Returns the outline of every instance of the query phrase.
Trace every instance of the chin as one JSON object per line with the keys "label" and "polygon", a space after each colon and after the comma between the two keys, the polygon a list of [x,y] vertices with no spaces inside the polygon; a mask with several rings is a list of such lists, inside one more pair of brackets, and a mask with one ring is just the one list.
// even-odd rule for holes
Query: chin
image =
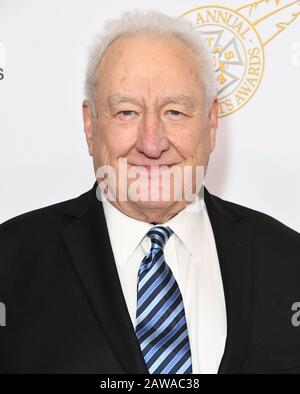
{"label": "chin", "polygon": [[183,203],[182,201],[171,200],[165,201],[161,200],[155,201],[150,200],[148,201],[144,201],[140,200],[138,201],[132,202],[135,206],[140,208],[141,210],[149,213],[153,210],[153,214],[157,214],[160,215],[165,213],[168,211],[177,211],[178,209]]}
{"label": "chin", "polygon": [[173,201],[160,201],[162,200],[157,201],[153,201],[149,200],[150,201],[137,201],[133,203],[136,205],[142,207],[151,209],[152,208],[165,208],[170,207],[175,204],[174,203]]}

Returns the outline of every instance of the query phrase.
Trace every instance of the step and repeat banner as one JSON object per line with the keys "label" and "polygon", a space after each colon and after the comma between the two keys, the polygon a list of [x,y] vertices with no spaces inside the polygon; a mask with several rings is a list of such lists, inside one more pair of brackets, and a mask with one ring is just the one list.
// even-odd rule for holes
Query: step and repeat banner
{"label": "step and repeat banner", "polygon": [[266,0],[170,1],[142,0],[130,1],[112,0],[105,2],[98,0],[73,1],[69,0],[0,0],[0,222],[24,212],[77,196],[90,188],[95,180],[92,162],[87,150],[83,128],[81,105],[83,97],[83,84],[88,48],[95,34],[101,30],[106,19],[116,18],[124,11],[132,9],[157,9],[169,15],[185,18],[193,24],[195,29],[203,32],[214,63],[219,90],[220,118],[216,148],[211,157],[205,183],[211,192],[225,199],[265,212],[300,232],[300,183],[299,179],[300,161],[300,103],[299,99],[300,81],[300,1],[282,0]]}

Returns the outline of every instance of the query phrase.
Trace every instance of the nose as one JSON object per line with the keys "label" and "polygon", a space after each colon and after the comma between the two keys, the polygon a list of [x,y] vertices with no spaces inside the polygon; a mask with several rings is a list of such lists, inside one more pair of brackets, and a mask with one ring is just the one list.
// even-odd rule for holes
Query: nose
{"label": "nose", "polygon": [[138,152],[143,154],[150,158],[157,159],[160,157],[163,152],[169,149],[169,142],[165,132],[164,127],[158,115],[154,113],[147,113],[143,118],[139,124],[138,137],[136,144],[136,148]]}

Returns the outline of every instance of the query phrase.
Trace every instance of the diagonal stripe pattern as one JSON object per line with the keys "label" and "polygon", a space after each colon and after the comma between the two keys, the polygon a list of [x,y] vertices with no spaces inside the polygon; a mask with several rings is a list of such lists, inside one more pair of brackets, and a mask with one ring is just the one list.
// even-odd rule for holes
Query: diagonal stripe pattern
{"label": "diagonal stripe pattern", "polygon": [[169,266],[165,263],[163,248],[173,232],[171,228],[166,226],[154,226],[147,233],[151,240],[151,248],[147,256],[143,259],[138,273],[137,294],[136,333],[148,370],[152,374],[192,374],[192,363],[189,339],[182,296],[180,290],[173,274]]}

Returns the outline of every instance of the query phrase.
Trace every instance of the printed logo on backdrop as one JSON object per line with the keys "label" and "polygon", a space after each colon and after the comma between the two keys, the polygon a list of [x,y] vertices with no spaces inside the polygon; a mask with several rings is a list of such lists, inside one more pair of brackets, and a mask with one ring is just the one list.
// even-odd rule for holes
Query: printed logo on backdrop
{"label": "printed logo on backdrop", "polygon": [[6,63],[6,49],[3,43],[0,42],[0,81],[4,79],[4,70]]}
{"label": "printed logo on backdrop", "polygon": [[218,94],[220,102],[220,117],[228,116],[245,106],[255,94],[259,87],[263,77],[265,62],[265,48],[283,31],[296,21],[300,23],[300,0],[295,1],[287,0],[262,0],[249,3],[244,1],[239,7],[230,7],[221,4],[217,5],[204,5],[184,12],[181,16],[189,20],[203,33],[210,50],[218,84]]}

